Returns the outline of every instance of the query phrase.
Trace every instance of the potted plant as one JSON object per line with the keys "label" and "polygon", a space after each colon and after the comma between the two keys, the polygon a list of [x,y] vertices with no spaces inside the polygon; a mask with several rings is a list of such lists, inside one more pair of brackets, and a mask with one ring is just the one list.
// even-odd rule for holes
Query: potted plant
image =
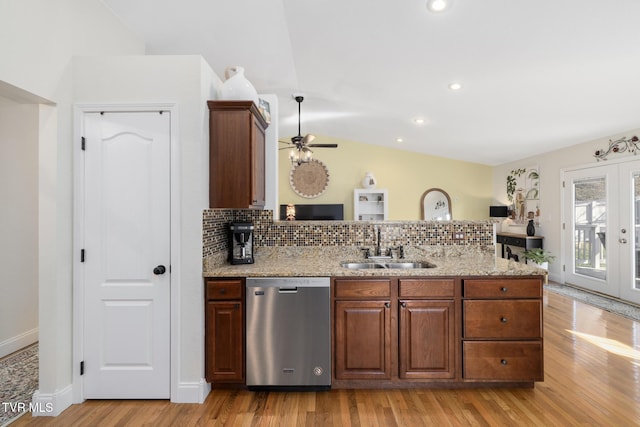
{"label": "potted plant", "polygon": [[547,270],[548,268],[548,263],[554,260],[556,258],[551,253],[540,248],[536,248],[534,249],[529,249],[524,251],[523,255],[526,260],[528,264],[533,264],[540,268]]}

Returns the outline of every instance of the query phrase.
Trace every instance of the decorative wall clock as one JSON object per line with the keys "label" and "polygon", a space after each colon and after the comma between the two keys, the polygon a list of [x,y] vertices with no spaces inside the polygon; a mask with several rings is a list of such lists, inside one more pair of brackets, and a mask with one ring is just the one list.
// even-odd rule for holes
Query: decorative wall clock
{"label": "decorative wall clock", "polygon": [[324,164],[318,160],[314,159],[311,161],[293,165],[290,174],[290,184],[295,193],[306,198],[315,198],[323,194],[328,186],[329,178],[328,170]]}

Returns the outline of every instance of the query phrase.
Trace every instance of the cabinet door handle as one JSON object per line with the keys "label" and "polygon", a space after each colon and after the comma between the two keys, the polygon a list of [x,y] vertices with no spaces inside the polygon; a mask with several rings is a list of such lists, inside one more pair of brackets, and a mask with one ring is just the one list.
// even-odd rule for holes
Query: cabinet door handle
{"label": "cabinet door handle", "polygon": [[234,304],[234,309],[238,309],[240,308],[240,304],[238,303],[236,304]]}
{"label": "cabinet door handle", "polygon": [[507,292],[508,290],[508,288],[506,287],[501,287],[501,292]]}
{"label": "cabinet door handle", "polygon": [[503,359],[499,362],[503,365],[507,365],[508,363],[506,359]]}
{"label": "cabinet door handle", "polygon": [[389,302],[385,302],[384,305],[386,308],[390,308],[390,304]]}
{"label": "cabinet door handle", "polygon": [[403,308],[406,308],[407,307],[407,303],[403,301],[400,303]]}
{"label": "cabinet door handle", "polygon": [[501,320],[500,318],[501,323],[507,323],[507,321],[508,321],[506,317],[501,317]]}

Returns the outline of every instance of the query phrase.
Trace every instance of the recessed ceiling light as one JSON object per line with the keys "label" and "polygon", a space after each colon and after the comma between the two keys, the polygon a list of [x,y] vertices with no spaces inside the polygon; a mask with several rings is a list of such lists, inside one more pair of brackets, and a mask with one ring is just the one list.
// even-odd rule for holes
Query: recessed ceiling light
{"label": "recessed ceiling light", "polygon": [[403,138],[402,138],[399,137],[395,139],[396,143],[402,143],[404,141]]}
{"label": "recessed ceiling light", "polygon": [[414,118],[414,123],[418,125],[424,124],[425,122],[426,121],[422,118],[416,118],[415,120]]}
{"label": "recessed ceiling light", "polygon": [[457,82],[454,82],[450,83],[449,86],[448,86],[450,90],[457,91],[461,89],[462,89],[463,85],[461,83]]}
{"label": "recessed ceiling light", "polygon": [[449,8],[450,8],[452,1],[453,0],[428,0],[427,5],[427,7],[430,11],[435,12],[440,12],[444,11]]}

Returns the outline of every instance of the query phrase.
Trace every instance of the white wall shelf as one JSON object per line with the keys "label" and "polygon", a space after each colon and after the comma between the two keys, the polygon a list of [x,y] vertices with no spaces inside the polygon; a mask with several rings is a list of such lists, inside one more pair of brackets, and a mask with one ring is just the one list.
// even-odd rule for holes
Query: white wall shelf
{"label": "white wall shelf", "polygon": [[354,220],[373,221],[382,220],[386,220],[388,215],[388,190],[384,189],[354,189]]}

